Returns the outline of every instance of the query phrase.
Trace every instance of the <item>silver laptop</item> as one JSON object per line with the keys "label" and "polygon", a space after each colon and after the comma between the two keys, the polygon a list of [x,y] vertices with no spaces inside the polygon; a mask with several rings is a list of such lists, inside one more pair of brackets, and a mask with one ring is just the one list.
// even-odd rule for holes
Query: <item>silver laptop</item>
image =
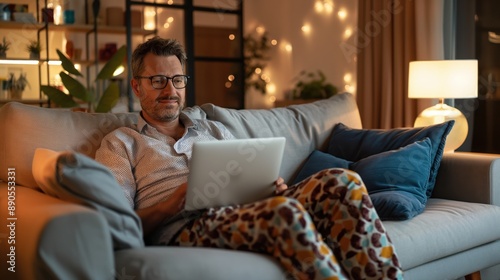
{"label": "silver laptop", "polygon": [[275,190],[274,182],[278,179],[285,143],[285,137],[273,137],[271,138],[260,138],[194,142],[193,146],[185,205],[185,210],[195,210],[221,206],[250,203],[273,195]]}

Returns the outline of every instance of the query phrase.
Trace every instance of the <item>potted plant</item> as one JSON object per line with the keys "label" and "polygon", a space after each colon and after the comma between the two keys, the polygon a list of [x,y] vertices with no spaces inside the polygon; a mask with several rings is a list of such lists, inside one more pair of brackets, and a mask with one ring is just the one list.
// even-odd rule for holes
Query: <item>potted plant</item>
{"label": "potted plant", "polygon": [[320,69],[315,72],[300,71],[298,79],[292,92],[292,99],[319,99],[328,98],[334,95],[338,92],[338,89],[330,83],[326,82],[326,77]]}
{"label": "potted plant", "polygon": [[270,59],[269,53],[271,46],[271,41],[268,36],[267,32],[260,34],[257,32],[253,32],[244,37],[244,53],[245,75],[245,90],[252,87],[264,94],[266,94],[267,90],[266,87],[268,82],[262,78],[262,72],[267,65],[267,63]]}
{"label": "potted plant", "polygon": [[5,59],[6,57],[6,53],[9,48],[11,43],[9,41],[8,42],[4,36],[3,39],[1,43],[0,44],[0,59]]}
{"label": "potted plant", "polygon": [[8,89],[10,96],[11,99],[20,99],[22,98],[22,94],[26,87],[26,86],[30,87],[30,85],[26,77],[26,73],[21,73],[18,79],[15,77],[14,73],[10,73],[10,77],[9,78],[6,82],[7,83],[6,88]]}
{"label": "potted plant", "polygon": [[26,50],[28,51],[30,55],[30,59],[40,59],[40,55],[42,48],[40,43],[36,40],[30,40],[27,46],[26,45]]}
{"label": "potted plant", "polygon": [[61,65],[65,71],[59,73],[62,82],[69,94],[49,85],[42,85],[41,90],[50,100],[60,107],[69,108],[80,108],[81,103],[87,103],[87,111],[96,112],[108,112],[115,106],[120,96],[119,87],[116,81],[111,80],[115,71],[123,62],[126,55],[126,47],[122,46],[103,67],[97,76],[95,83],[103,85],[107,84],[102,94],[98,94],[93,87],[86,87],[73,76],[80,77],[84,77],[75,67],[72,61],[63,54],[60,50],[56,50],[59,57],[62,63]]}

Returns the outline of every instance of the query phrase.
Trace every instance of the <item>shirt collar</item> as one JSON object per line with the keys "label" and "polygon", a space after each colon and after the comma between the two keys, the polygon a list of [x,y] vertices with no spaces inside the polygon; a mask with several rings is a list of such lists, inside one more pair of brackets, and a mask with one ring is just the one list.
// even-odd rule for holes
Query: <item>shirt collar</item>
{"label": "shirt collar", "polygon": [[[189,116],[183,112],[181,112],[179,116],[179,118],[180,122],[184,125],[186,129],[198,129],[197,126]],[[148,127],[155,128],[146,122],[142,115],[142,110],[139,116],[137,126],[137,130],[143,134]]]}

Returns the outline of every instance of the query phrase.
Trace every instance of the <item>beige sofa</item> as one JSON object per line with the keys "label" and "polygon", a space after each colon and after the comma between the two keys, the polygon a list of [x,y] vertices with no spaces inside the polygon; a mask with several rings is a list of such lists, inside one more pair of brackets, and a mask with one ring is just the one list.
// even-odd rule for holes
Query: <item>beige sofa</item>
{"label": "beige sofa", "polygon": [[[33,156],[36,148],[44,148],[59,151],[68,150],[80,152],[92,157],[103,136],[117,127],[132,125],[138,117],[134,114],[91,114],[23,105],[18,103],[10,103],[0,108],[0,200],[0,250],[0,279],[264,279],[284,279],[286,274],[276,262],[269,257],[253,253],[201,248],[142,247],[114,250],[109,221],[96,209],[52,197],[40,191],[32,173]],[[433,197],[428,202],[424,212],[411,220],[384,222],[397,251],[407,279],[456,279],[480,270],[483,279],[497,279],[500,262],[500,200],[500,156],[457,152],[444,155],[439,172]],[[238,138],[253,137],[286,136],[287,142],[281,175],[290,182],[313,149],[324,150],[333,126],[339,122],[355,128],[362,128],[355,97],[345,92],[326,100],[283,108],[260,110],[231,110],[208,104],[190,109],[188,113],[195,117],[214,119],[223,122]],[[8,180],[16,182],[12,195],[8,196]],[[9,201],[15,208],[13,217],[9,212]],[[12,221],[16,228],[4,226]],[[14,264],[16,272],[8,271]],[[9,240],[15,240],[15,244],[8,244]]]}

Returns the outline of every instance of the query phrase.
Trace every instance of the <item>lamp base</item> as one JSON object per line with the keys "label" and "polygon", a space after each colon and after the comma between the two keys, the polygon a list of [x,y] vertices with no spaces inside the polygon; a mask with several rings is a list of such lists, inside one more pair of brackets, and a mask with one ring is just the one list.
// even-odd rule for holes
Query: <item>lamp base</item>
{"label": "lamp base", "polygon": [[451,130],[446,139],[446,143],[444,149],[445,152],[451,152],[455,150],[461,146],[465,140],[467,136],[468,132],[468,124],[467,120],[460,110],[442,103],[433,106],[422,111],[415,121],[414,127],[420,127],[443,123],[450,120],[455,120],[455,123]]}

